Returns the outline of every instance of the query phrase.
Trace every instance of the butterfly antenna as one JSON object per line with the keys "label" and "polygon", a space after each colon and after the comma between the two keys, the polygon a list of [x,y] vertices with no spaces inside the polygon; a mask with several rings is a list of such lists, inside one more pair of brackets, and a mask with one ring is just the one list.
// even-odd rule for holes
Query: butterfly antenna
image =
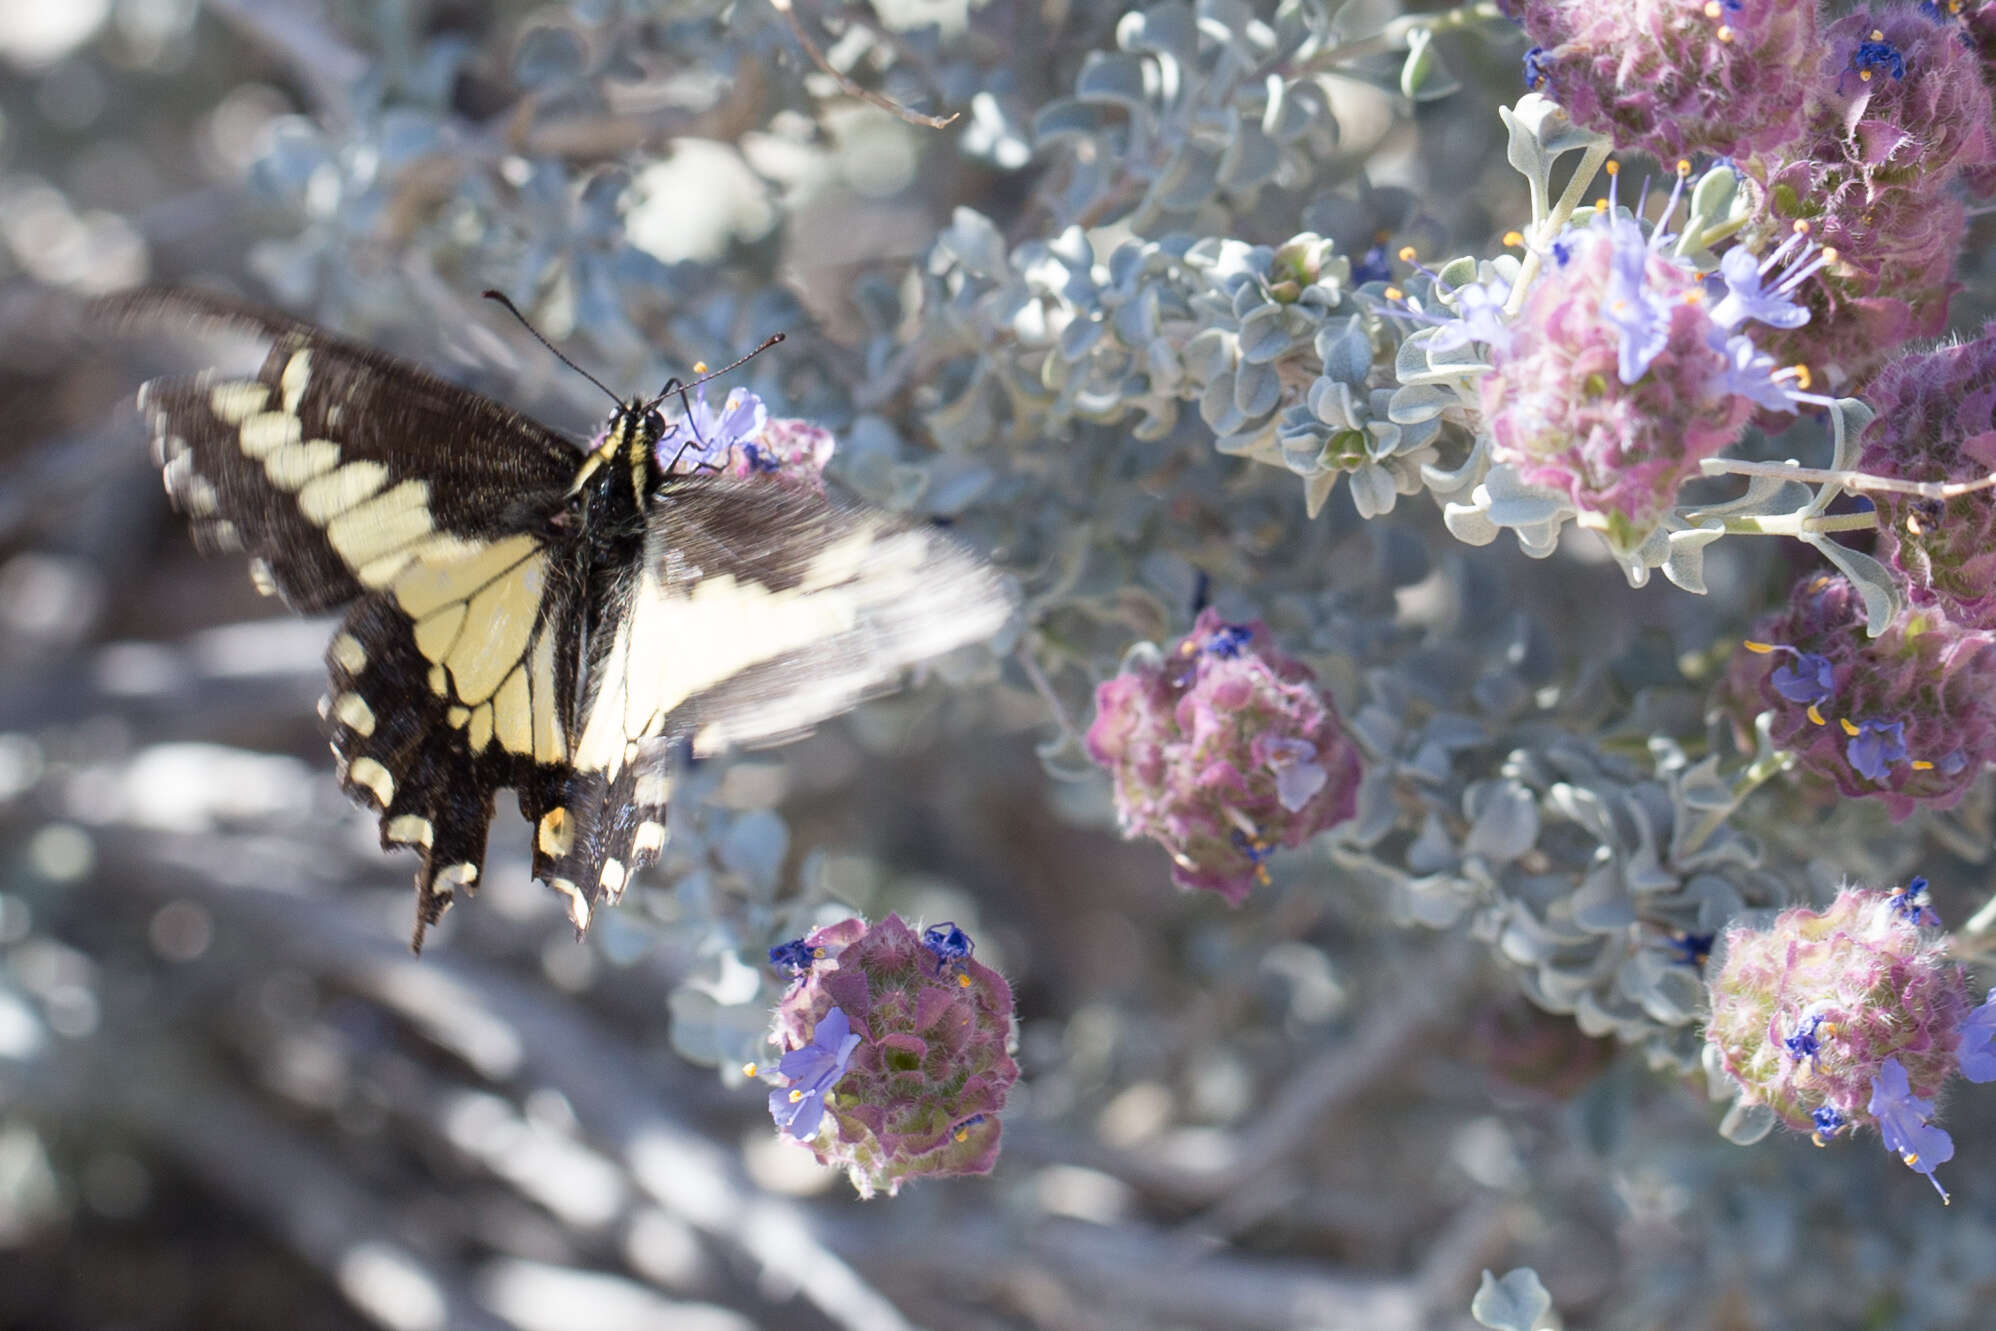
{"label": "butterfly antenna", "polygon": [[765,339],[760,345],[720,369],[703,374],[690,382],[682,383],[676,378],[670,380],[657,396],[645,405],[648,409],[657,405],[667,397],[676,394],[682,397],[682,405],[686,402],[685,395],[688,391],[731,372],[748,361],[786,340],[786,334],[778,332]]}
{"label": "butterfly antenna", "polygon": [[542,334],[533,325],[508,296],[495,289],[486,289],[482,294],[485,298],[496,302],[502,306],[542,345],[559,360],[604,392],[621,411],[624,404],[621,398],[599,380],[568,357]]}

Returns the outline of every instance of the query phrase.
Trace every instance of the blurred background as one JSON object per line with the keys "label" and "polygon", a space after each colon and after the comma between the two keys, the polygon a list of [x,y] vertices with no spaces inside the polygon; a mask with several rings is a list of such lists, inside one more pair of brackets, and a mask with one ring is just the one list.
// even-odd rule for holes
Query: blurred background
{"label": "blurred background", "polygon": [[[1183,632],[1202,585],[1229,614],[1267,613],[1353,715],[1384,663],[1445,681],[1565,689],[1564,722],[1641,758],[1647,733],[1700,728],[1677,668],[1738,628],[1799,565],[1777,550],[1715,554],[1710,597],[1641,589],[1584,550],[1535,566],[1508,547],[1453,548],[1424,497],[1362,525],[1342,492],[1311,522],[1292,477],[1215,453],[1192,419],[1141,445],[1108,424],[1057,420],[971,369],[975,326],[952,301],[983,278],[965,208],[991,220],[997,252],[1077,226],[1277,242],[1312,229],[1355,258],[1385,234],[1424,253],[1484,251],[1524,214],[1494,108],[1519,94],[1519,40],[1487,21],[1436,37],[1453,77],[1408,101],[1398,51],[1350,52],[1265,169],[1194,153],[1254,70],[1281,67],[1305,6],[1160,5],[1146,20],[1197,48],[1181,89],[1133,85],[1116,95],[1157,111],[1155,139],[1132,143],[1060,102],[1131,29],[1121,8],[1046,0],[833,3],[451,0],[0,0],[0,1327],[513,1329],[1460,1328],[1481,1269],[1535,1265],[1574,1327],[1981,1327],[1996,1304],[1996,1116],[1987,1097],[1951,1108],[1953,1208],[1872,1146],[1727,1145],[1698,1074],[1630,1024],[1582,1027],[1527,1000],[1486,915],[1417,920],[1328,849],[1289,855],[1243,909],[1174,891],[1158,849],[1117,839],[1105,780],[1074,759],[1091,689],[1129,642]],[[702,764],[673,809],[672,852],[579,942],[526,864],[527,829],[503,796],[482,890],[410,956],[412,859],[379,851],[374,821],[341,798],[315,713],[328,628],[257,596],[239,561],[201,559],[162,496],[131,398],[144,377],[203,365],[204,342],[107,342],[82,317],[89,298],[146,281],[214,286],[393,349],[586,438],[600,400],[476,296],[499,286],[598,378],[632,392],[788,332],[737,381],[840,434],[834,477],[869,499],[946,520],[1022,580],[1035,656],[980,648],[789,748]],[[762,1088],[743,1079],[781,984],[763,949],[851,911],[959,921],[1018,994],[1020,1065],[997,1172],[868,1202],[771,1129]],[[1988,799],[1907,833],[1847,821],[1837,859],[1805,814],[1776,805],[1766,842],[1800,882],[1901,866],[1917,841],[1950,921],[1980,905]],[[1989,310],[1987,218],[1969,247],[1958,327]],[[1366,34],[1396,11],[1362,0],[1341,21]]]}

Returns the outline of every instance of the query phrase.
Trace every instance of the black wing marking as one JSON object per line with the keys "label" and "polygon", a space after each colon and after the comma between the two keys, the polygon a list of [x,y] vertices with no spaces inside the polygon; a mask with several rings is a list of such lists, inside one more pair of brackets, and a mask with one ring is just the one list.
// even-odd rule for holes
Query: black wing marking
{"label": "black wing marking", "polygon": [[538,530],[560,505],[581,458],[577,449],[556,433],[482,396],[448,383],[409,363],[290,320],[190,291],[147,291],[102,303],[104,314],[129,322],[153,316],[205,320],[259,336],[270,343],[264,363],[253,378],[156,379],[139,392],[169,494],[190,519],[204,549],[248,552],[260,586],[305,613],[337,608],[369,589],[383,587],[414,561],[463,552],[451,542],[488,539],[498,533]]}

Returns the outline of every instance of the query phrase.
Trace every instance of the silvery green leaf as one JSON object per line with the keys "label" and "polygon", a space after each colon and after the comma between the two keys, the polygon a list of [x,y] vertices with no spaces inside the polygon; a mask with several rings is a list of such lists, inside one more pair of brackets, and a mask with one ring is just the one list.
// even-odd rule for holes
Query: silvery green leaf
{"label": "silvery green leaf", "polygon": [[1397,503],[1398,489],[1391,473],[1375,463],[1368,463],[1351,472],[1347,478],[1351,496],[1360,517],[1367,520],[1390,513]]}
{"label": "silvery green leaf", "polygon": [[1275,176],[1281,165],[1281,152],[1277,144],[1253,124],[1243,124],[1233,136],[1221,158],[1218,170],[1218,180],[1232,190],[1249,190],[1266,183]]}
{"label": "silvery green leaf", "polygon": [[1193,336],[1184,346],[1183,361],[1187,373],[1195,382],[1210,383],[1233,368],[1237,358],[1236,344],[1232,333],[1224,329],[1208,327]]}
{"label": "silvery green leaf", "polygon": [[1388,408],[1388,419],[1402,425],[1413,425],[1431,421],[1459,402],[1455,394],[1436,385],[1403,385],[1392,393]]}
{"label": "silvery green leaf", "polygon": [[1459,542],[1471,546],[1485,546],[1495,541],[1502,530],[1481,507],[1469,504],[1449,503],[1444,506],[1444,522],[1447,529]]}
{"label": "silvery green leaf", "polygon": [[1209,198],[1217,187],[1221,154],[1187,143],[1173,158],[1151,187],[1148,198],[1169,211],[1179,212],[1191,209]]}
{"label": "silvery green leaf", "polygon": [[1265,364],[1278,358],[1294,345],[1294,339],[1286,326],[1285,309],[1282,305],[1265,305],[1250,312],[1243,320],[1237,334],[1241,359],[1248,364]]}
{"label": "silvery green leaf", "polygon": [[1571,500],[1561,492],[1546,487],[1530,485],[1522,481],[1510,466],[1500,464],[1492,467],[1483,484],[1483,489],[1489,496],[1487,510],[1492,520],[1502,526],[1519,528],[1540,527],[1557,523],[1571,511]]}
{"label": "silvery green leaf", "polygon": [[1071,98],[1062,98],[1048,103],[1035,112],[1032,122],[1032,135],[1035,148],[1042,151],[1065,142],[1086,142],[1094,139],[1116,123],[1118,116],[1105,105],[1087,103]]}
{"label": "silvery green leaf", "polygon": [[1353,315],[1340,326],[1326,324],[1315,336],[1315,349],[1323,364],[1322,373],[1330,378],[1358,387],[1369,377],[1373,366],[1373,347],[1363,325],[1362,316]]}
{"label": "silvery green leaf", "polygon": [[1470,1311],[1475,1320],[1494,1331],[1538,1331],[1551,1325],[1552,1300],[1535,1272],[1529,1267],[1509,1271],[1500,1280],[1485,1269],[1479,1288],[1470,1305]]}
{"label": "silvery green leaf", "polygon": [[1707,593],[1703,569],[1703,555],[1706,547],[1726,534],[1722,523],[1712,521],[1698,526],[1669,532],[1667,539],[1667,554],[1661,566],[1666,577],[1674,584],[1693,594]]}
{"label": "silvery green leaf", "polygon": [[1766,1137],[1778,1121],[1772,1109],[1764,1105],[1749,1105],[1736,1102],[1728,1109],[1719,1126],[1720,1135],[1737,1145],[1746,1146],[1753,1145]]}
{"label": "silvery green leaf", "polygon": [[1800,538],[1818,550],[1844,573],[1858,590],[1866,608],[1868,637],[1878,637],[1904,606],[1898,580],[1882,563],[1871,556],[1842,545],[1823,533],[1803,532]]}
{"label": "silvery green leaf", "polygon": [[1062,330],[1058,340],[1058,350],[1061,357],[1070,361],[1080,360],[1099,343],[1107,330],[1101,321],[1090,319],[1077,319],[1070,323]]}
{"label": "silvery green leaf", "polygon": [[1235,405],[1246,418],[1257,418],[1272,412],[1279,402],[1281,389],[1280,377],[1273,367],[1263,364],[1244,363],[1236,370],[1233,399]]}
{"label": "silvery green leaf", "polygon": [[1637,913],[1619,874],[1611,863],[1589,872],[1568,899],[1573,921],[1590,932],[1611,933],[1626,929],[1637,921]]}
{"label": "silvery green leaf", "polygon": [[1148,95],[1154,90],[1146,86],[1156,75],[1147,73],[1146,62],[1137,56],[1094,51],[1088,53],[1074,87],[1077,99],[1089,102],[1106,102],[1124,106],[1133,114],[1149,114]]}
{"label": "silvery green leaf", "polygon": [[1400,72],[1399,87],[1403,96],[1416,101],[1432,101],[1446,97],[1460,90],[1461,85],[1434,48],[1432,30],[1425,28],[1416,28],[1408,33],[1408,53]]}
{"label": "silvery green leaf", "polygon": [[1396,886],[1392,906],[1394,918],[1436,929],[1448,928],[1456,923],[1474,900],[1475,892],[1473,887],[1454,875],[1444,873],[1403,881]]}
{"label": "silvery green leaf", "polygon": [[954,257],[961,266],[978,277],[993,278],[1006,273],[1009,266],[1002,234],[990,220],[974,209],[959,205],[953,212],[950,226],[937,236],[938,252]]}
{"label": "silvery green leaf", "polygon": [[1473,783],[1464,794],[1464,812],[1473,822],[1464,844],[1465,851],[1499,863],[1514,860],[1536,844],[1540,831],[1538,799],[1530,791],[1513,780]]}

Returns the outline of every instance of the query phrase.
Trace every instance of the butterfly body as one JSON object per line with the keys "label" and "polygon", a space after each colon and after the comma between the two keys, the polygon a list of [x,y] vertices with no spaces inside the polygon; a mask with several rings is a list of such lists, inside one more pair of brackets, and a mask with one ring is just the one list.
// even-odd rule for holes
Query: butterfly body
{"label": "butterfly body", "polygon": [[1010,612],[1010,596],[988,567],[934,530],[792,484],[679,471],[673,431],[653,403],[623,401],[587,450],[502,406],[393,358],[291,320],[188,292],[148,292],[116,299],[111,314],[216,322],[269,343],[255,377],[155,380],[140,391],[167,489],[205,550],[246,552],[258,585],[303,613],[343,612],[326,654],[330,690],[322,705],[342,786],[379,816],[383,844],[418,852],[416,945],[460,890],[478,886],[497,790],[512,787],[531,829],[534,874],[564,896],[578,930],[664,849],[674,747],[704,753],[787,738],[891,684],[903,668],[996,631]]}

